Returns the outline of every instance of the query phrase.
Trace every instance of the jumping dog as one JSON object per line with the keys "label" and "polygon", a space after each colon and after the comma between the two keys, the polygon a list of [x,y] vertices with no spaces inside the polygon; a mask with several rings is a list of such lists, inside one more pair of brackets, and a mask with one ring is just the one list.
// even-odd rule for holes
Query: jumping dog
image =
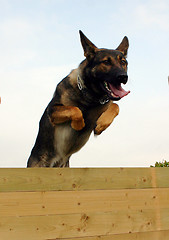
{"label": "jumping dog", "polygon": [[126,84],[128,79],[127,70],[127,62],[126,58],[129,45],[128,38],[125,36],[119,46],[114,50],[98,48],[79,30],[81,42],[84,52],[85,60],[82,61],[77,69],[72,70],[69,75],[64,78],[57,86],[53,97],[51,101],[48,105],[40,121],[38,135],[30,156],[28,160],[27,167],[69,167],[69,159],[71,155],[81,149],[88,140],[92,131],[97,135],[101,134],[112,122],[119,112],[119,106],[112,101],[118,101],[129,93],[122,88],[122,84]]}

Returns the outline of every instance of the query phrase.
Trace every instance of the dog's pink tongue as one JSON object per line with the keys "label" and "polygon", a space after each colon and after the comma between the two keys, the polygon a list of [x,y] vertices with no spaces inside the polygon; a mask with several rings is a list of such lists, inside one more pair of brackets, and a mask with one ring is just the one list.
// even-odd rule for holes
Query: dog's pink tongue
{"label": "dog's pink tongue", "polygon": [[116,95],[116,96],[121,98],[129,94],[131,92],[129,91],[125,91],[121,86],[120,84],[118,87],[116,87],[111,84],[109,84],[109,87],[113,94]]}

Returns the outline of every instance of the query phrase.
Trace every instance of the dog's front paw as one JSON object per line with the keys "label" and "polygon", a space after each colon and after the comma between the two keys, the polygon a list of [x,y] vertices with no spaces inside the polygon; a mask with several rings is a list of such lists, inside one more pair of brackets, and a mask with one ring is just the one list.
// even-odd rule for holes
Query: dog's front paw
{"label": "dog's front paw", "polygon": [[81,111],[78,107],[74,107],[72,110],[71,121],[71,126],[74,130],[78,131],[82,130],[85,126],[85,124],[82,112]]}
{"label": "dog's front paw", "polygon": [[110,124],[111,123],[107,123],[107,124],[100,121],[98,121],[96,126],[94,130],[94,134],[96,135],[100,135]]}
{"label": "dog's front paw", "polygon": [[102,125],[97,125],[95,129],[94,128],[94,133],[95,135],[99,135],[108,127],[103,127]]}
{"label": "dog's front paw", "polygon": [[85,126],[85,123],[83,117],[81,118],[76,120],[72,120],[71,125],[71,126],[74,130],[78,131],[82,130]]}

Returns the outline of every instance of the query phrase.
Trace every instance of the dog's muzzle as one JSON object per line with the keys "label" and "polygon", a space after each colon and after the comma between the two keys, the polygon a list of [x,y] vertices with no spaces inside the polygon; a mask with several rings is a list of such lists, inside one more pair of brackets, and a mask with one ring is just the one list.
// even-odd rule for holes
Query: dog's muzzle
{"label": "dog's muzzle", "polygon": [[125,72],[125,74],[121,74],[117,76],[117,82],[121,83],[126,84],[128,80],[128,76]]}
{"label": "dog's muzzle", "polygon": [[122,98],[130,93],[130,91],[126,91],[122,88],[121,84],[126,84],[128,80],[128,76],[127,73],[121,73],[114,77],[112,81],[108,80],[107,82],[106,79],[103,83],[103,86],[104,92],[105,90],[107,94],[110,99],[116,101],[120,100]]}

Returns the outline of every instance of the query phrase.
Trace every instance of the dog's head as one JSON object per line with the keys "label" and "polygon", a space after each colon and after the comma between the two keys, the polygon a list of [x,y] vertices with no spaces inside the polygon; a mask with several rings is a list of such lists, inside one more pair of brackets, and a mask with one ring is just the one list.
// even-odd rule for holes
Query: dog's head
{"label": "dog's head", "polygon": [[120,84],[126,84],[128,79],[127,70],[127,62],[126,58],[127,56],[127,52],[129,45],[128,38],[124,37],[122,41],[116,50],[102,49],[97,48],[81,31],[79,31],[82,45],[86,59],[83,64],[84,65],[83,70],[83,75],[86,86],[92,88],[92,90],[96,95],[101,97],[107,95],[108,99],[116,101],[127,95],[130,91],[125,91]]}

